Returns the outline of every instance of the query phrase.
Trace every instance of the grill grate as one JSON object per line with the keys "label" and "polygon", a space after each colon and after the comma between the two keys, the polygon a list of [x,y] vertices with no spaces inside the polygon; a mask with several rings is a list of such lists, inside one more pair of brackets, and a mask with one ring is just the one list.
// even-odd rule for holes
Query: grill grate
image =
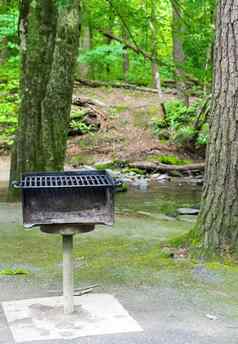
{"label": "grill grate", "polygon": [[20,182],[14,185],[15,187],[24,188],[22,189],[29,188],[57,188],[90,187],[105,187],[114,186],[115,184],[112,179],[108,174],[104,173],[105,174],[95,173],[88,174],[84,173],[69,174],[65,173],[58,174],[38,174],[40,175],[35,174],[31,175],[29,174],[23,175],[23,176]]}

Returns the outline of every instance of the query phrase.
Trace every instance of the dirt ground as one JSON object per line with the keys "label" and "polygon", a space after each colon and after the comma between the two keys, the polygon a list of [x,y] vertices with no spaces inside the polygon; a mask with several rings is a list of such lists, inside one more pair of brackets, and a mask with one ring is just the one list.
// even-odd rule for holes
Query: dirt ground
{"label": "dirt ground", "polygon": [[[75,89],[75,96],[83,96],[101,102],[103,106],[100,109],[106,114],[107,120],[107,128],[99,131],[95,134],[89,134],[81,136],[77,136],[69,139],[67,154],[68,158],[75,157],[74,162],[91,164],[96,161],[119,160],[132,160],[143,159],[146,155],[155,153],[163,155],[168,154],[176,154],[185,157],[189,157],[183,152],[179,151],[175,145],[161,142],[153,135],[152,126],[154,119],[161,117],[160,103],[157,94],[134,91],[124,89],[102,88],[93,88],[82,87]],[[174,95],[171,90],[170,94],[165,92],[163,101],[174,99]]]}
{"label": "dirt ground", "polygon": [[8,180],[9,176],[10,164],[10,157],[8,156],[0,156],[0,182]]}
{"label": "dirt ground", "polygon": [[[191,156],[191,153],[186,152],[182,149],[174,144],[166,142],[161,142],[153,133],[153,124],[154,120],[162,116],[158,94],[123,89],[119,88],[99,87],[101,88],[77,87],[74,91],[74,95],[88,98],[101,104],[97,109],[105,114],[106,122],[106,127],[96,132],[82,135],[69,137],[67,146],[66,161],[67,167],[83,165],[92,165],[96,162],[116,160],[127,160],[131,161],[140,160],[144,160],[150,154],[166,155],[170,154],[175,155],[182,159],[196,159],[196,156]],[[0,156],[0,180],[5,178],[7,172],[8,175],[10,156]],[[176,99],[172,89],[164,93],[163,101]],[[78,107],[73,105],[71,109],[78,111]]]}

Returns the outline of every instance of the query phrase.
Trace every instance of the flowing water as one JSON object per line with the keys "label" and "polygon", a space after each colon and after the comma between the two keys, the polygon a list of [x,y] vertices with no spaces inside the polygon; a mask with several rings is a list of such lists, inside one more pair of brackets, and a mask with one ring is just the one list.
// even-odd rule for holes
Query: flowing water
{"label": "flowing water", "polygon": [[149,186],[147,190],[142,191],[138,189],[134,188],[130,188],[127,193],[123,193],[117,194],[116,201],[117,208],[118,208],[123,212],[129,211],[131,213],[141,212],[156,213],[156,214],[160,213],[167,214],[174,213],[175,210],[180,207],[198,207],[199,205],[201,194],[201,187],[193,184],[183,184],[176,182],[168,182],[170,183],[153,184]]}

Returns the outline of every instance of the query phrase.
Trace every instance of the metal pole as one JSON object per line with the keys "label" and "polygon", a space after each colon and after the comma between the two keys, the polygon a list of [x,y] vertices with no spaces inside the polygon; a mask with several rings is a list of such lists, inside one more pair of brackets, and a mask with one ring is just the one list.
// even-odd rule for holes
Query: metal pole
{"label": "metal pole", "polygon": [[73,313],[74,309],[74,296],[73,275],[73,259],[72,255],[73,247],[73,235],[63,235],[63,285],[64,307],[64,312],[65,314],[69,314]]}

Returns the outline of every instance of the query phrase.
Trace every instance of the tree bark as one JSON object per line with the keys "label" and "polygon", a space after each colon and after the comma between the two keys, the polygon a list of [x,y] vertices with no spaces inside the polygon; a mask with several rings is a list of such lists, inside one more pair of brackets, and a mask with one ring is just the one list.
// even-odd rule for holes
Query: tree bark
{"label": "tree bark", "polygon": [[73,86],[73,75],[78,49],[79,15],[79,0],[73,0],[64,5],[58,5],[55,0],[39,1],[25,0],[21,2],[20,13],[21,65],[20,95],[21,99],[18,122],[18,126],[15,145],[13,152],[10,176],[10,180],[17,178],[26,171],[63,170],[68,124],[70,112]]}
{"label": "tree bark", "polygon": [[238,74],[238,47],[237,43],[238,27],[238,9],[236,0],[222,0],[218,1],[216,28],[216,39],[214,55],[213,103],[210,118],[210,132],[209,143],[207,149],[207,157],[205,181],[205,186],[202,198],[202,206],[198,222],[198,226],[202,235],[205,248],[220,252],[225,248],[230,247],[237,248],[238,238],[238,185],[237,181],[238,171]]}

